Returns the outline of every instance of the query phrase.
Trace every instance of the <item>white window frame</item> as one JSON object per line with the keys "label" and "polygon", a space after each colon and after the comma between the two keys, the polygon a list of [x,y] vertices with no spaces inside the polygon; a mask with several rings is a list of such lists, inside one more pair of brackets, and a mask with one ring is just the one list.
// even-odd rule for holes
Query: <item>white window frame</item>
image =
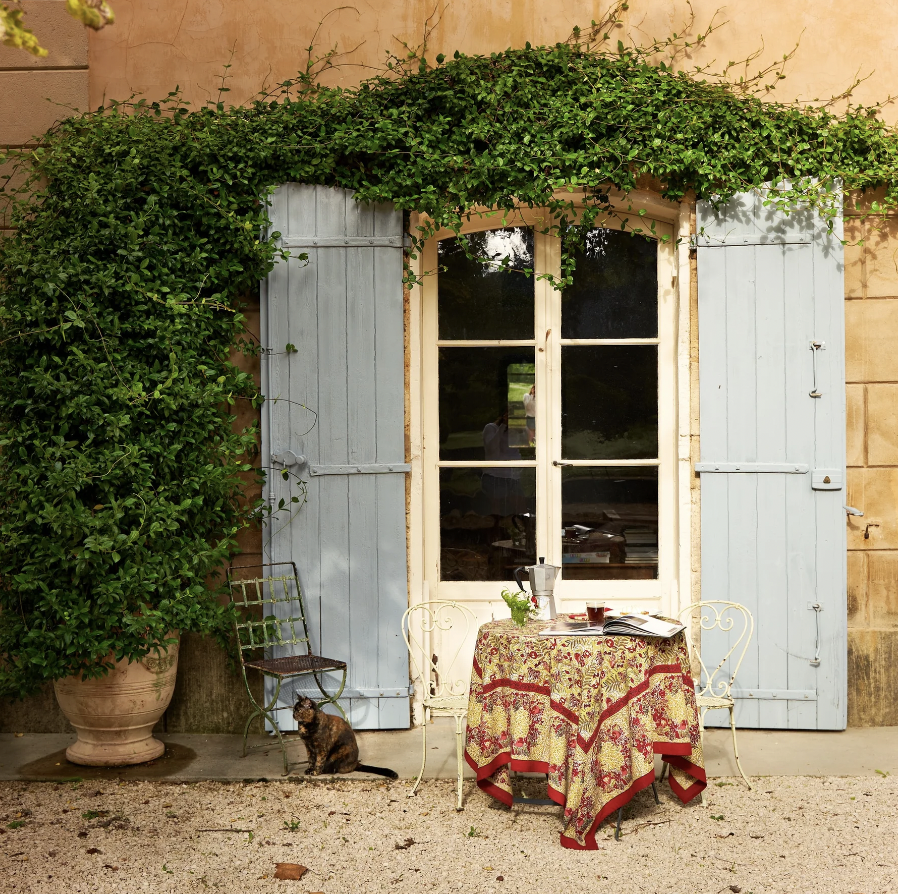
{"label": "white window frame", "polygon": [[[658,339],[560,339],[560,297],[548,282],[535,279],[535,339],[484,341],[450,341],[454,346],[535,346],[537,392],[546,395],[552,428],[537,426],[537,454],[541,461],[523,460],[510,465],[537,469],[537,542],[545,546],[546,561],[561,566],[561,541],[552,532],[560,527],[561,503],[560,468],[551,464],[560,450],[561,347],[570,344],[658,344],[659,400],[659,566],[656,580],[565,580],[563,574],[556,591],[560,611],[582,610],[586,598],[599,598],[613,606],[677,611],[681,589],[689,602],[690,524],[688,477],[689,441],[689,270],[686,246],[676,244],[676,237],[689,232],[689,209],[645,193],[620,200],[617,205],[632,220],[642,210],[641,226],[654,221],[656,232],[672,239],[658,243]],[[440,581],[439,468],[489,466],[495,463],[439,461],[437,277],[426,273],[437,269],[437,241],[455,234],[441,230],[428,242],[414,267],[424,280],[410,295],[410,433],[412,464],[410,503],[410,591],[431,599],[452,599],[480,605],[479,614],[485,618],[507,614],[500,597],[503,581]],[[511,217],[493,213],[475,217],[461,230],[465,233],[510,226],[540,226],[545,212],[524,210]],[[557,273],[560,268],[560,240],[535,233],[535,269]],[[583,466],[626,466],[626,461],[564,461]],[[556,478],[550,490],[549,476]],[[652,465],[641,460],[633,465]],[[554,372],[553,389],[548,386]]]}

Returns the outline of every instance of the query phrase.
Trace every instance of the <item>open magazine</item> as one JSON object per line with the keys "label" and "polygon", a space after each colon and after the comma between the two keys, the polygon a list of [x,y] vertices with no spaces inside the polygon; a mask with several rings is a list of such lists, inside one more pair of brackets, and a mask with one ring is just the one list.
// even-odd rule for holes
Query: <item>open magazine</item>
{"label": "open magazine", "polygon": [[554,623],[540,631],[538,635],[543,637],[564,636],[638,636],[662,638],[671,638],[685,629],[684,625],[663,620],[649,615],[631,614],[611,617],[607,617],[602,625],[592,625],[587,621],[581,621],[560,617]]}

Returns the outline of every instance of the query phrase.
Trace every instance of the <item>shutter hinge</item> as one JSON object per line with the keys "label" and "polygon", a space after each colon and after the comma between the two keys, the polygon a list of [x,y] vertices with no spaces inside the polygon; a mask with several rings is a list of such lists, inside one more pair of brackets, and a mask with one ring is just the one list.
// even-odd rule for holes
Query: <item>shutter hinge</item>
{"label": "shutter hinge", "polygon": [[298,248],[305,249],[346,248],[404,248],[402,235],[394,236],[332,236],[328,237],[308,236],[287,236],[282,239],[282,247],[288,249]]}
{"label": "shutter hinge", "polygon": [[759,235],[741,235],[727,234],[719,236],[712,236],[700,233],[691,235],[689,244],[690,248],[722,248],[744,246],[781,246],[795,244],[813,244],[814,240],[813,236],[803,236],[795,235],[787,237],[767,234]]}
{"label": "shutter hinge", "polygon": [[313,477],[325,475],[383,474],[394,473],[407,473],[411,471],[411,465],[404,463],[377,463],[371,464],[327,465],[311,465],[309,474]]}

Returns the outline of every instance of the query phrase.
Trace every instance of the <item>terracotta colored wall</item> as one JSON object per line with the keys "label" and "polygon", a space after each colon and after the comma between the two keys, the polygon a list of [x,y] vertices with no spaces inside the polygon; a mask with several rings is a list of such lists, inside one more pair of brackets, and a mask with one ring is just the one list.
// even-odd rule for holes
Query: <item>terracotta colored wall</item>
{"label": "terracotta colored wall", "polygon": [[[69,114],[64,107],[86,109],[88,101],[88,42],[85,28],[66,13],[64,0],[24,0],[22,6],[33,31],[39,32],[49,56],[38,59],[21,51],[0,45],[0,146],[25,146],[31,144],[33,137],[46,131],[53,123]],[[9,221],[5,205],[0,201],[0,239],[9,232]],[[12,172],[10,166],[0,165],[0,177]]]}
{"label": "terracotta colored wall", "polygon": [[[159,99],[177,84],[196,105],[216,98],[222,75],[233,50],[226,101],[243,104],[266,84],[270,86],[293,75],[305,62],[307,49],[323,18],[315,43],[322,51],[336,45],[341,52],[358,49],[339,60],[345,64],[327,79],[345,85],[356,83],[371,71],[365,66],[382,66],[386,51],[401,48],[395,37],[414,45],[421,44],[427,18],[437,9],[443,10],[430,42],[432,53],[456,51],[487,53],[530,43],[550,43],[567,38],[574,26],[599,18],[611,0],[490,0],[368,0],[332,13],[343,4],[330,0],[266,0],[252,4],[241,0],[115,0],[116,26],[91,36],[91,105],[98,105],[104,97],[125,98],[137,90]],[[717,0],[692,0],[700,29],[721,9],[718,21],[729,21],[694,61],[741,59],[765,42],[764,62],[775,60],[792,49],[801,34],[801,48],[778,92],[786,98],[827,97],[845,90],[860,66],[862,74],[876,71],[857,93],[862,102],[889,96],[898,80],[898,5],[891,0],[874,0],[861,9],[837,0],[766,0],[726,5]],[[627,25],[640,42],[679,31],[688,14],[685,0],[632,0]]]}

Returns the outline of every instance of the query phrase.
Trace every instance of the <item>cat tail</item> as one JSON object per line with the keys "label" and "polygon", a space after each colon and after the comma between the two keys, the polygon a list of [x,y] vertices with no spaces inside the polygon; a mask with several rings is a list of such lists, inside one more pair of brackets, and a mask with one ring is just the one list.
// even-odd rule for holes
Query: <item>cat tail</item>
{"label": "cat tail", "polygon": [[398,773],[391,769],[361,764],[360,764],[356,767],[356,771],[370,773],[383,776],[392,779],[398,779]]}

